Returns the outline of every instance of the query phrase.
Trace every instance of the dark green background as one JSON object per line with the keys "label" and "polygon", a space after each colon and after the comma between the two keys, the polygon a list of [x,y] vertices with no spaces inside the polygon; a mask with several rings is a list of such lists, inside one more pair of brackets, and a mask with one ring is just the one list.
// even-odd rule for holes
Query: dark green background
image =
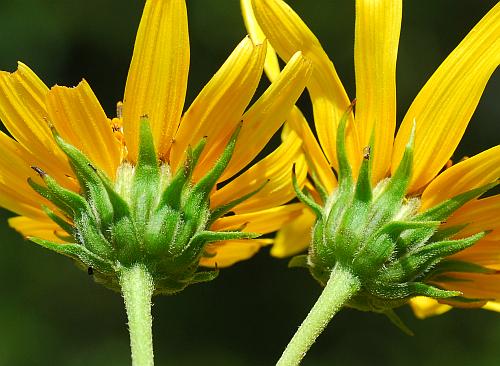
{"label": "dark green background", "polygon": [[[94,284],[91,278],[76,268],[70,261],[24,241],[4,223],[10,213],[2,212],[0,232],[0,365],[125,365],[129,363],[129,345],[121,296]],[[223,271],[214,283],[194,286],[174,297],[157,298],[153,309],[156,359],[158,365],[272,365],[319,294],[320,288],[305,271],[286,269],[287,260],[272,259],[264,249],[256,258]],[[16,61],[21,60],[31,66],[48,84],[75,85],[83,77],[89,81],[109,115],[113,115],[115,102],[121,98],[143,1],[99,0],[4,1],[0,4],[0,70],[14,70]],[[381,316],[346,310],[339,314],[307,356],[304,365],[421,365],[495,365],[500,360],[500,315],[480,310],[472,311],[456,310],[439,317],[422,321],[415,319],[407,307],[398,311],[417,335],[408,338]],[[496,1],[446,0],[405,1],[404,17],[398,67],[398,102],[400,119],[422,85],[444,58]],[[188,0],[192,56],[188,102],[192,99],[245,34],[236,0]],[[350,95],[354,97],[353,48],[354,0],[303,0],[293,1],[293,5],[315,32],[334,61]],[[499,77],[495,76],[491,81],[456,156],[471,155],[498,143],[498,125],[500,114],[497,103],[500,90]]]}

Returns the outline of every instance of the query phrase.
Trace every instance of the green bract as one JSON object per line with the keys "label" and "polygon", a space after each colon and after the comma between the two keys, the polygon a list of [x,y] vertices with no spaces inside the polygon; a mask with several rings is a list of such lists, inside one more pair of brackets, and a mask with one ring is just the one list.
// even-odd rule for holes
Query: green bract
{"label": "green bract", "polygon": [[159,162],[155,149],[148,119],[144,116],[141,121],[139,157],[136,165],[125,162],[119,168],[114,182],[95,166],[77,149],[66,142],[54,131],[54,138],[67,156],[82,190],[79,194],[61,187],[54,179],[37,167],[33,167],[43,179],[45,185],[39,185],[30,179],[29,184],[41,195],[53,203],[61,211],[56,213],[45,207],[46,213],[70,236],[64,240],[73,242],[66,244],[54,243],[36,238],[29,239],[45,247],[74,259],[94,276],[97,281],[114,290],[120,291],[119,279],[123,270],[139,264],[147,269],[154,281],[155,294],[173,294],[194,283],[209,281],[217,276],[218,270],[200,271],[198,264],[207,243],[222,240],[255,238],[257,234],[238,231],[215,232],[208,230],[211,224],[237,204],[250,197],[253,193],[224,206],[210,211],[209,196],[217,181],[230,161],[240,128],[235,131],[221,156],[209,172],[196,183],[192,183],[191,176],[207,140],[203,138],[194,149],[188,149],[184,164],[173,176],[169,165]]}
{"label": "green bract", "polygon": [[370,148],[365,148],[362,164],[357,181],[354,181],[345,148],[345,133],[348,113],[347,112],[338,127],[337,147],[339,167],[339,187],[329,197],[316,181],[316,186],[325,203],[323,208],[307,193],[300,190],[294,174],[293,178],[296,191],[300,200],[311,208],[317,218],[308,255],[294,257],[289,265],[308,267],[312,275],[324,286],[328,280],[333,269],[338,266],[350,272],[360,280],[361,290],[349,301],[348,306],[362,310],[384,313],[401,326],[392,309],[405,303],[412,297],[421,295],[437,299],[451,298],[455,301],[467,301],[459,297],[459,292],[440,289],[430,283],[446,272],[491,272],[491,270],[473,264],[450,260],[446,257],[468,248],[484,236],[484,232],[459,240],[449,239],[464,227],[440,229],[441,223],[463,204],[479,196],[497,184],[493,183],[484,187],[472,190],[452,198],[424,212],[419,212],[419,198],[406,196],[412,172],[413,149],[415,126],[402,160],[395,174],[381,182],[373,189],[371,185],[370,162]]}

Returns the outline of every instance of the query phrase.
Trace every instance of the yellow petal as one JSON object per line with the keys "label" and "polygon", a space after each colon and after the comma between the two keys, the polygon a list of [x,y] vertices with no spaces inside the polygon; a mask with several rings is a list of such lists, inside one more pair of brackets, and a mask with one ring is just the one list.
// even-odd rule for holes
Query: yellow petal
{"label": "yellow petal", "polygon": [[[308,163],[322,184],[328,192],[332,192],[336,186],[337,182],[332,170],[306,120],[298,108],[294,106],[291,113],[288,117],[287,122],[303,140],[303,147]],[[252,6],[252,0],[240,0],[244,21],[247,29],[254,42],[263,41],[265,36],[256,19]],[[273,81],[279,77],[280,69],[275,51],[269,43],[266,55],[266,59],[264,68],[269,79]]]}
{"label": "yellow petal", "polygon": [[245,225],[243,231],[264,234],[273,232],[281,228],[287,222],[299,216],[304,208],[302,204],[297,203],[293,204],[275,207],[269,209],[243,214],[237,214],[221,218],[214,222],[210,229],[214,231],[224,231],[237,229]]}
{"label": "yellow petal", "polygon": [[73,174],[65,156],[56,144],[48,125],[48,115],[45,105],[45,98],[49,88],[25,65],[19,62],[17,71],[13,73],[0,72],[0,118],[13,137],[28,151],[44,163],[44,169],[57,178]]}
{"label": "yellow petal", "polygon": [[473,201],[465,205],[448,218],[443,226],[446,227],[467,224],[467,226],[457,234],[457,237],[465,237],[484,231],[500,228],[499,214],[500,212],[500,194],[482,199]]}
{"label": "yellow petal", "polygon": [[495,302],[489,301],[485,306],[484,304],[483,309],[489,310],[497,312],[500,312],[500,304],[499,302]]}
{"label": "yellow petal", "polygon": [[307,60],[299,51],[290,61],[281,73],[279,78],[275,81],[242,117],[242,126],[231,161],[221,178],[221,181],[229,178],[245,167],[249,163],[254,159],[280,127],[286,119],[296,101],[301,94],[311,74],[311,62]]}
{"label": "yellow petal", "polygon": [[451,280],[448,282],[435,282],[444,289],[458,291],[463,292],[463,296],[472,299],[491,299],[493,300],[500,299],[500,274],[488,274],[466,273],[450,273],[446,276]]}
{"label": "yellow petal", "polygon": [[421,296],[418,296],[411,299],[409,303],[416,317],[420,319],[424,319],[431,316],[440,315],[452,309],[450,305],[441,304],[434,299]]}
{"label": "yellow petal", "polygon": [[304,186],[308,191],[309,195],[313,200],[321,205],[322,204],[323,204],[321,196],[315,185],[310,179],[306,179]]}
{"label": "yellow petal", "polygon": [[284,258],[303,252],[308,248],[311,241],[311,235],[312,229],[316,220],[316,216],[308,209],[304,209],[300,217],[283,226],[281,230],[277,233],[274,244],[271,250],[271,255],[280,258]]}
{"label": "yellow petal", "polygon": [[50,206],[49,202],[44,199],[35,192],[27,183],[27,178],[30,177],[39,183],[42,183],[35,172],[29,167],[36,164],[35,159],[32,159],[31,155],[17,142],[0,131],[0,206],[18,214],[33,217],[44,217],[45,215],[41,210],[41,205],[44,204]]}
{"label": "yellow petal", "polygon": [[445,200],[467,191],[493,182],[500,178],[500,144],[481,153],[463,161],[447,169],[429,184],[422,194],[422,203],[421,210],[424,210],[437,204]]}
{"label": "yellow petal", "polygon": [[216,268],[221,268],[231,266],[237,262],[251,258],[255,254],[256,254],[261,247],[267,245],[272,244],[272,239],[254,239],[252,240],[239,240],[218,242],[213,244],[209,244],[206,248],[207,253],[214,255],[213,257],[205,257],[201,258],[200,263],[201,266]]}
{"label": "yellow petal", "polygon": [[264,44],[255,45],[247,36],[237,47],[222,66],[197,97],[183,117],[178,131],[175,136],[175,142],[172,146],[171,157],[171,166],[176,167],[185,157],[184,155],[188,145],[195,146],[205,135],[208,139],[202,160],[205,159],[205,163],[197,165],[198,172],[194,175],[203,176],[218,157],[214,153],[222,151],[230,136],[237,126],[257,87],[262,74],[264,60],[266,48]]}
{"label": "yellow petal", "polygon": [[425,85],[416,98],[407,113],[400,128],[395,141],[392,168],[393,173],[397,167],[409,138],[413,123],[416,119],[416,133],[413,176],[410,190],[415,191],[427,184],[441,169],[453,153],[460,140],[477,105],[489,78],[500,62],[500,4],[497,4],[474,28],[442,64]]}
{"label": "yellow petal", "polygon": [[390,168],[396,121],[396,63],[402,15],[402,0],[356,0],[355,52],[356,100],[356,125],[358,126],[359,140],[362,147],[369,145],[372,133],[374,133],[374,145],[371,152],[373,182],[378,182],[386,176]]}
{"label": "yellow petal", "polygon": [[[253,0],[253,7],[256,18],[265,35],[276,50],[279,56],[286,61],[296,52],[300,51],[313,62],[314,70],[310,80],[307,86],[312,100],[316,130],[322,147],[331,164],[337,167],[336,150],[336,132],[338,123],[350,104],[349,99],[332,63],[321,46],[318,40],[296,13],[284,2],[280,0]],[[358,140],[355,123],[349,123],[347,134],[347,147],[355,171],[361,160],[361,150],[358,146]]]}
{"label": "yellow petal", "polygon": [[0,206],[14,213],[21,215],[25,215],[31,217],[43,217],[44,213],[38,208],[33,204],[22,199],[19,194],[16,190],[1,183],[0,184]]}
{"label": "yellow petal", "polygon": [[319,180],[328,193],[332,193],[337,186],[337,180],[326,158],[309,126],[307,121],[301,112],[298,107],[294,107],[291,112],[287,120],[287,125],[289,125],[303,141],[303,145],[302,145],[309,167]]}
{"label": "yellow petal", "polygon": [[[247,31],[254,43],[259,44],[264,42],[266,38],[255,17],[254,12],[252,6],[252,0],[240,0],[240,4],[244,21]],[[265,61],[264,68],[269,80],[274,81],[279,77],[280,72],[280,68],[277,56],[275,51],[269,42],[265,42],[267,43],[267,49]]]}
{"label": "yellow petal", "polygon": [[464,250],[450,257],[455,260],[470,262],[484,266],[493,269],[500,270],[500,240],[490,240],[490,234],[486,237],[475,244],[471,247]]}
{"label": "yellow petal", "polygon": [[11,218],[8,221],[10,226],[22,234],[25,238],[32,237],[40,238],[46,240],[59,243],[65,243],[59,236],[67,236],[67,234],[58,226],[47,218],[45,220],[41,219],[34,219],[22,216]]}
{"label": "yellow petal", "polygon": [[151,123],[155,145],[161,157],[166,157],[173,137],[179,123],[184,103],[186,91],[189,65],[189,44],[187,18],[185,0],[147,0],[139,27],[126,85],[123,103],[123,120],[125,137],[129,153],[129,158],[133,161],[137,158],[139,124],[141,116],[147,115]]}
{"label": "yellow petal", "polygon": [[500,228],[498,224],[488,235],[488,239],[491,240],[500,241]]}
{"label": "yellow petal", "polygon": [[307,166],[303,155],[301,151],[301,145],[302,141],[293,133],[281,144],[279,148],[229,183],[213,194],[211,198],[211,206],[215,207],[223,205],[256,190],[268,181],[264,188],[247,200],[235,207],[233,211],[239,213],[256,211],[280,205],[289,201],[296,196],[291,179],[292,170],[294,163],[295,165],[299,185],[305,181],[307,173]]}
{"label": "yellow petal", "polygon": [[121,158],[121,143],[115,138],[109,121],[97,98],[87,82],[83,80],[77,87],[71,88],[56,86],[49,91],[47,98],[47,107],[51,121],[56,129],[63,139],[77,148],[113,179]]}

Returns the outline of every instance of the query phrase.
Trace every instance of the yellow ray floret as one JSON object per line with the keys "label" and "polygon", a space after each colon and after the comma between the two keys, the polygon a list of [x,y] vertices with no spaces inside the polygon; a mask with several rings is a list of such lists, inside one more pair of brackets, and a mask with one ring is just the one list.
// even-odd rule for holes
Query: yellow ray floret
{"label": "yellow ray floret", "polygon": [[[447,238],[452,241],[441,245],[457,245],[476,234],[476,243],[446,259],[460,268],[468,273],[450,273],[450,282],[434,273],[435,283],[442,289],[462,291],[464,297],[484,299],[480,301],[448,301],[454,306],[495,308],[494,302],[488,300],[500,298],[498,275],[493,272],[500,268],[500,233],[498,196],[475,199],[497,183],[500,176],[500,146],[495,146],[453,166],[448,163],[465,131],[489,79],[500,63],[500,3],[494,6],[451,53],[418,94],[406,114],[395,137],[396,115],[396,63],[402,16],[402,1],[357,0],[354,55],[356,78],[356,106],[353,115],[347,114],[345,145],[350,168],[340,169],[337,130],[342,114],[347,110],[349,100],[332,63],[316,37],[290,6],[282,0],[240,0],[246,27],[254,40],[268,39],[271,53],[275,50],[281,59],[287,60],[298,50],[313,61],[314,71],[307,85],[311,99],[319,145],[313,144],[315,139],[300,111],[295,107],[289,117],[284,137],[291,129],[304,140],[302,146],[317,192],[301,199],[314,209],[316,216],[305,211],[295,220],[287,224],[278,232],[272,251],[273,256],[284,257],[304,251],[308,247],[313,227],[322,226],[332,210],[342,217],[342,207],[334,206],[343,189],[337,187],[333,169],[339,175],[352,175],[356,181],[359,163],[362,159],[369,161],[374,199],[384,192],[390,179],[397,179],[397,171],[406,160],[412,162],[402,209],[395,219],[417,218],[446,201],[449,208],[457,197],[470,194],[469,202],[459,209],[458,203],[448,219],[429,233],[429,238]],[[417,297],[411,304],[418,317],[441,313],[451,308],[426,297]],[[275,80],[277,65],[272,58],[267,58],[265,68],[270,79]],[[356,231],[356,226],[349,228],[347,218],[343,221],[344,229]]]}
{"label": "yellow ray floret", "polygon": [[186,5],[184,0],[171,0],[167,1],[147,1],[138,31],[135,45],[124,94],[123,119],[125,135],[131,161],[136,159],[138,148],[138,140],[139,120],[141,116],[148,115],[151,121],[155,143],[161,157],[165,156],[168,152],[179,123],[183,108],[186,93],[190,56]]}
{"label": "yellow ray floret", "polygon": [[[131,190],[122,181],[139,161],[141,118],[146,118],[151,128],[154,144],[161,167],[163,184],[185,168],[194,148],[201,142],[206,144],[191,177],[191,185],[198,184],[220,159],[236,129],[239,133],[232,158],[219,180],[225,185],[214,188],[209,197],[213,209],[249,194],[249,199],[233,207],[236,215],[219,218],[210,224],[215,232],[233,228],[265,234],[274,231],[300,214],[304,207],[298,204],[284,206],[294,195],[289,179],[294,163],[297,167],[301,186],[306,179],[307,169],[301,149],[302,141],[298,136],[291,137],[267,158],[263,159],[237,178],[232,179],[255,158],[279,129],[307,83],[312,72],[311,62],[300,52],[291,54],[289,63],[254,104],[250,105],[262,75],[268,47],[265,40],[256,41],[245,37],[183,115],[190,56],[186,5],[184,0],[147,0],[139,28],[124,93],[123,103],[119,103],[117,116],[107,116],[89,84],[84,80],[75,87],[54,86],[50,89],[22,62],[14,73],[0,72],[0,118],[12,137],[0,133],[0,205],[22,216],[10,219],[10,225],[27,237],[36,237],[58,243],[72,239],[45,215],[48,208],[72,225],[69,215],[35,192],[29,184],[40,187],[47,183],[48,176],[69,192],[86,196],[88,187],[80,186],[79,177],[68,162],[67,152],[60,149],[65,142],[85,155],[91,167],[108,183],[127,195]],[[210,244],[210,259],[202,259],[201,264],[225,266],[249,257],[261,246],[269,244],[269,239],[253,241],[226,241],[222,244]],[[252,192],[262,186],[261,191],[250,197]]]}
{"label": "yellow ray floret", "polygon": [[[253,4],[256,18],[265,35],[280,57],[288,61],[292,55],[299,50],[307,57],[312,60],[315,65],[312,76],[307,86],[312,98],[314,114],[314,120],[319,140],[328,159],[333,166],[337,166],[337,161],[335,145],[336,135],[336,125],[350,103],[344,88],[331,61],[321,46],[319,41],[306,25],[290,7],[282,1],[255,0]],[[356,154],[358,147],[358,138],[355,124],[350,124],[347,141],[349,153],[353,160],[353,164],[357,163]]]}
{"label": "yellow ray floret", "polygon": [[490,77],[500,63],[500,4],[497,4],[473,29],[446,59],[428,81],[419,93],[408,110],[396,137],[394,148],[393,163],[393,172],[403,153],[404,147],[411,131],[413,120],[417,120],[417,126],[415,148],[415,163],[412,189],[417,190],[432,180],[450,158],[462,137]]}

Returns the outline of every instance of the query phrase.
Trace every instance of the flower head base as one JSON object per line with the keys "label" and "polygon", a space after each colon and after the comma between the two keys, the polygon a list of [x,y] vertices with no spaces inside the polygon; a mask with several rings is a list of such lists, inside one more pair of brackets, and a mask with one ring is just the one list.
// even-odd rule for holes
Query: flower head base
{"label": "flower head base", "polygon": [[192,173],[205,146],[205,138],[193,149],[188,149],[184,166],[172,177],[169,165],[160,163],[154,145],[148,118],[143,116],[141,123],[139,152],[137,164],[124,163],[119,167],[116,182],[111,182],[107,175],[92,164],[84,154],[66,142],[53,130],[55,140],[67,157],[83,191],[81,195],[64,188],[38,167],[32,167],[43,179],[45,186],[39,185],[30,179],[29,183],[39,194],[53,203],[65,217],[61,217],[46,207],[46,213],[70,236],[64,240],[75,242],[63,245],[36,238],[30,239],[45,247],[73,258],[96,277],[97,281],[112,289],[119,290],[119,279],[123,268],[139,264],[143,265],[153,277],[156,293],[171,294],[180,291],[190,284],[213,280],[219,271],[198,271],[200,258],[206,254],[204,250],[207,243],[215,241],[256,238],[259,234],[237,231],[214,232],[209,230],[210,225],[236,205],[254,194],[249,194],[229,204],[210,210],[209,196],[217,181],[230,161],[240,128],[235,131],[218,161],[209,172],[194,185],[191,180]]}
{"label": "flower head base", "polygon": [[[497,183],[500,176],[499,145],[454,165],[450,160],[471,118],[489,79],[500,63],[500,3],[494,6],[446,59],[415,98],[396,132],[396,64],[404,1],[356,0],[355,60],[356,94],[356,113],[344,113],[351,103],[332,62],[318,39],[294,10],[284,0],[241,0],[247,29],[255,40],[266,38],[279,57],[285,61],[298,50],[314,61],[314,71],[307,86],[312,104],[316,137],[297,107],[287,119],[288,127],[304,138],[303,150],[309,165],[309,173],[316,186],[307,183],[311,198],[297,190],[302,199],[312,210],[279,231],[271,254],[280,257],[294,255],[309,247],[309,255],[293,261],[292,265],[306,265],[323,285],[336,266],[344,266],[362,281],[361,293],[350,299],[349,305],[366,310],[383,311],[409,301],[419,318],[443,312],[443,303],[459,307],[493,306],[500,298],[498,254],[500,196],[477,199]],[[268,56],[266,70],[272,81],[277,75],[278,65]],[[430,305],[426,311],[420,304],[425,298]]]}
{"label": "flower head base", "polygon": [[189,106],[184,106],[190,60],[187,10],[184,0],[147,0],[137,35],[122,102],[118,106],[117,118],[108,118],[97,97],[85,79],[74,88],[56,86],[50,88],[28,67],[20,63],[16,72],[0,72],[0,118],[12,137],[0,132],[0,206],[20,215],[9,220],[10,225],[28,238],[35,238],[42,245],[77,258],[96,278],[110,287],[117,288],[116,271],[122,266],[138,264],[152,272],[157,292],[173,293],[193,282],[215,278],[217,271],[198,273],[198,266],[222,268],[251,257],[263,246],[271,243],[272,239],[254,239],[257,234],[271,233],[305,210],[301,204],[286,204],[295,197],[286,172],[297,163],[301,183],[306,179],[307,169],[298,135],[290,136],[277,150],[245,170],[285,121],[287,114],[302,92],[312,71],[311,62],[298,52],[276,80],[252,103],[262,74],[266,52],[266,41],[255,43],[247,36],[242,40]]}
{"label": "flower head base", "polygon": [[[322,285],[326,285],[335,266],[339,266],[349,271],[361,281],[361,290],[347,304],[362,311],[373,311],[395,316],[391,310],[408,302],[411,297],[419,296],[456,301],[471,301],[459,297],[461,292],[441,289],[432,284],[444,272],[456,272],[487,273],[492,271],[481,266],[459,261],[453,261],[445,258],[471,246],[486,235],[484,231],[455,241],[450,238],[464,227],[438,229],[443,221],[464,204],[496,186],[496,182],[454,197],[428,210],[419,212],[419,198],[406,197],[412,172],[415,126],[407,144],[402,161],[393,176],[382,181],[373,189],[371,185],[370,147],[366,147],[357,181],[353,179],[345,147],[345,133],[349,109],[339,124],[337,135],[337,146],[339,186],[330,196],[324,196],[325,203],[323,208],[309,197],[295,184],[298,197],[313,210],[317,218],[308,255],[295,257],[291,262],[291,266],[307,266],[311,273]],[[320,187],[317,191],[326,191]]]}

